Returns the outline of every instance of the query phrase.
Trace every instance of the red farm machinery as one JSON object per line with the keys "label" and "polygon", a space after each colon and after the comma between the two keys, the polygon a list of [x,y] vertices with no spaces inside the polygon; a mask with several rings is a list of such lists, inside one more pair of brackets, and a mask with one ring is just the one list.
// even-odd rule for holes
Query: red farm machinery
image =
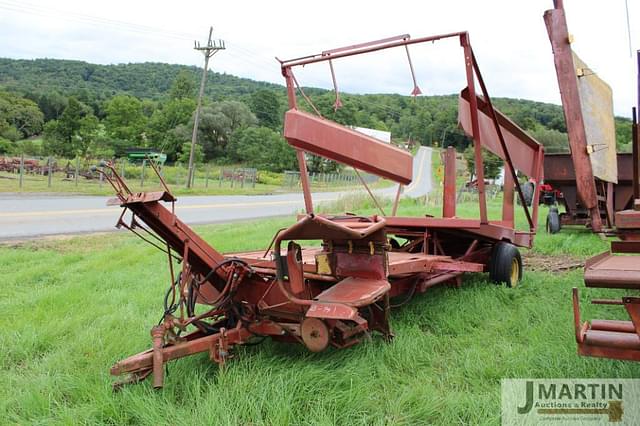
{"label": "red farm machinery", "polygon": [[616,212],[631,208],[633,203],[632,184],[632,160],[630,154],[617,153],[612,91],[609,85],[598,76],[571,48],[571,37],[568,32],[562,1],[558,0],[555,8],[546,12],[544,18],[553,51],[557,78],[566,122],[570,153],[545,153],[544,180],[548,190],[543,192],[549,195],[545,201],[552,205],[556,202],[564,209],[562,213],[554,205],[549,210],[546,225],[547,231],[551,233],[559,232],[562,226],[571,225],[588,226],[594,233],[615,228]]}
{"label": "red farm machinery", "polygon": [[[545,182],[551,181],[563,191],[568,215],[557,223],[588,224],[594,232],[617,237],[611,244],[611,249],[586,261],[584,274],[586,287],[618,289],[632,291],[640,289],[640,192],[639,183],[640,145],[636,109],[633,108],[632,154],[616,154],[615,133],[613,125],[612,95],[609,87],[575,55],[571,48],[564,8],[561,0],[554,0],[555,7],[545,13],[544,17],[552,47],[565,117],[571,154],[559,156],[545,156]],[[594,299],[592,304],[625,306],[630,321],[604,320],[581,321],[578,290],[573,288],[573,303],[575,334],[579,355],[640,361],[640,296],[626,296],[616,300]],[[638,65],[640,70],[640,52],[638,52]],[[640,75],[638,91],[640,97]]]}
{"label": "red farm machinery", "polygon": [[[170,285],[166,294],[162,321],[151,330],[152,348],[114,364],[111,374],[126,376],[121,383],[137,382],[151,375],[154,387],[163,387],[165,363],[200,352],[208,352],[212,361],[222,364],[232,356],[234,346],[269,337],[277,341],[301,344],[315,352],[354,345],[374,331],[391,340],[390,309],[439,284],[461,285],[462,274],[488,272],[493,281],[515,287],[523,273],[518,247],[531,247],[536,230],[538,206],[527,207],[517,177],[518,171],[538,183],[542,178],[544,148],[493,107],[466,32],[413,39],[407,35],[326,51],[319,54],[280,62],[288,93],[289,109],[285,114],[284,137],[297,152],[306,211],[290,227],[276,232],[267,250],[221,255],[173,213],[176,200],[165,184],[160,192],[132,193],[113,167],[107,165],[107,177],[118,195],[112,202],[124,208],[116,226],[129,229],[165,252],[169,261]],[[399,217],[396,212],[402,186],[412,182],[412,157],[408,152],[298,108],[298,94],[312,105],[295,78],[295,68],[323,62],[330,64],[334,83],[333,60],[394,48],[405,49],[411,65],[408,47],[450,38],[460,42],[467,83],[459,98],[459,123],[473,141],[478,179],[479,219],[456,218],[456,173],[454,148],[446,149],[442,217]],[[307,172],[306,154],[314,154],[396,182],[399,186],[392,215],[316,215]],[[487,149],[504,160],[506,175],[501,220],[488,220],[482,161],[482,149]],[[523,232],[515,229],[514,194],[518,194],[528,227]],[[321,241],[320,246],[303,247],[311,241]],[[420,94],[414,77],[414,95]],[[342,104],[336,91],[336,108]]]}

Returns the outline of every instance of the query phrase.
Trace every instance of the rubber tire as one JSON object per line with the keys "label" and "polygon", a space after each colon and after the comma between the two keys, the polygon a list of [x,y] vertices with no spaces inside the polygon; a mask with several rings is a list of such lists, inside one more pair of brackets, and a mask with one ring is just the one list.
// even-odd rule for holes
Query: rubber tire
{"label": "rubber tire", "polygon": [[[504,283],[510,288],[515,287],[522,278],[522,271],[523,271],[521,255],[517,247],[509,243],[501,241],[495,244],[492,250],[489,268],[489,273],[491,280],[498,284]],[[518,277],[516,281],[512,282],[513,263],[515,259],[518,266]]]}
{"label": "rubber tire", "polygon": [[530,207],[532,204],[534,193],[535,188],[533,182],[528,181],[523,184],[521,188],[522,190],[522,194],[526,203],[526,205]]}
{"label": "rubber tire", "polygon": [[558,233],[561,229],[560,215],[559,214],[557,208],[553,207],[549,210],[546,221],[546,229],[548,233],[553,234]]}

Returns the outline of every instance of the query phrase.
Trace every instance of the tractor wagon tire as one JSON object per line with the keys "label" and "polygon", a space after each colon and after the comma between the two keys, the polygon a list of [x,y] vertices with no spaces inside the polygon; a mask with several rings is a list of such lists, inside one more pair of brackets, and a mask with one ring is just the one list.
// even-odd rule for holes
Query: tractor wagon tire
{"label": "tractor wagon tire", "polygon": [[509,287],[516,287],[522,276],[522,260],[518,248],[512,244],[501,241],[494,245],[491,255],[489,270],[490,278],[497,284],[505,283]]}
{"label": "tractor wagon tire", "polygon": [[533,182],[526,182],[522,185],[521,190],[522,188],[522,194],[524,198],[526,205],[530,207],[531,206],[533,201],[534,191],[535,188]]}
{"label": "tractor wagon tire", "polygon": [[549,211],[546,221],[546,229],[548,233],[554,234],[559,232],[561,228],[560,216],[558,212],[557,208],[552,207]]}

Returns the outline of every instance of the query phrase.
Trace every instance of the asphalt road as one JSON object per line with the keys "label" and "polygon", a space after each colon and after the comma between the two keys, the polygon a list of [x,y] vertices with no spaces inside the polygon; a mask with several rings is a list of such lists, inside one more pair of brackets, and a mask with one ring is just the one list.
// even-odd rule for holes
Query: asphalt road
{"label": "asphalt road", "polygon": [[[44,196],[37,194],[0,194],[0,240],[12,240],[50,235],[83,233],[113,230],[120,213],[121,208],[105,206],[109,197],[93,196]],[[209,223],[287,215],[301,211],[304,207],[303,197],[301,193],[252,196],[190,196],[178,197],[176,212],[182,220],[189,224]],[[405,196],[416,197],[426,194],[431,188],[431,148],[421,147],[414,159],[413,182],[402,191]],[[332,192],[314,193],[314,204],[335,201],[344,193]],[[395,196],[397,186],[375,191],[379,195],[391,198]]]}

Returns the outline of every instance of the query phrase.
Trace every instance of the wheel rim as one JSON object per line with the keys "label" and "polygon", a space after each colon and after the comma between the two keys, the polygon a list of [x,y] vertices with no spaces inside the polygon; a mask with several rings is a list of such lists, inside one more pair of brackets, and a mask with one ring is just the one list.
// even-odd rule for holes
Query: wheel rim
{"label": "wheel rim", "polygon": [[312,317],[308,317],[303,320],[301,324],[300,333],[304,343],[311,352],[320,352],[326,349],[330,341],[330,335],[329,330],[325,322],[320,319]]}
{"label": "wheel rim", "polygon": [[510,279],[511,283],[511,287],[513,287],[517,286],[519,280],[520,270],[520,265],[516,257],[515,256],[512,260],[511,265],[511,275]]}

